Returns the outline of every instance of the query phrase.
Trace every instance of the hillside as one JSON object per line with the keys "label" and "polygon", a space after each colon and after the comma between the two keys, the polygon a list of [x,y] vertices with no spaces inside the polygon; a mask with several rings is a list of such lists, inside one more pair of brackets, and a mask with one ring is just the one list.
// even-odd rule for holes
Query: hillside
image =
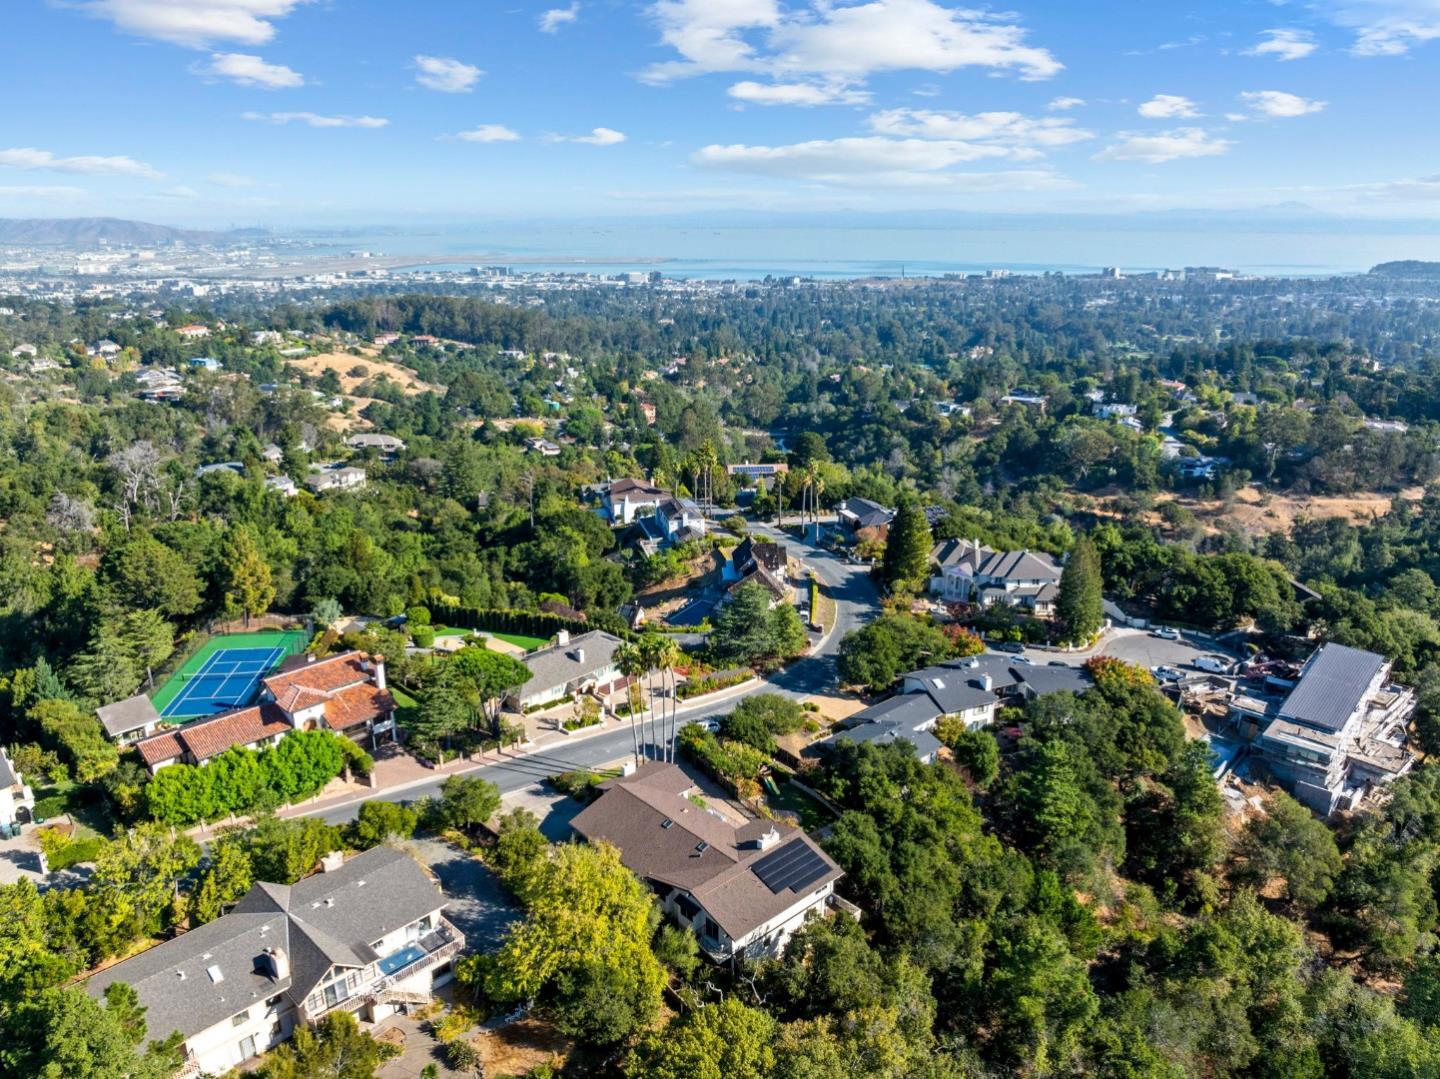
{"label": "hillside", "polygon": [[163,225],[113,218],[58,218],[16,219],[0,218],[0,244],[54,246],[92,246],[102,242],[126,245],[146,245],[179,242],[211,242],[221,234],[181,229]]}
{"label": "hillside", "polygon": [[1373,275],[1418,279],[1440,279],[1440,261],[1400,260],[1377,264],[1368,272]]}

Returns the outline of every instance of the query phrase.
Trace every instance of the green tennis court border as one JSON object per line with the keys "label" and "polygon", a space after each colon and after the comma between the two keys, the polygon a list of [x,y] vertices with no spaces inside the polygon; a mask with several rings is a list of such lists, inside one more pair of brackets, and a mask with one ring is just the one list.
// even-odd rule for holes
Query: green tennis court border
{"label": "green tennis court border", "polygon": [[[211,638],[154,692],[151,699],[157,711],[163,711],[212,655],[224,649],[249,648],[282,648],[286,658],[301,653],[309,643],[311,637],[303,630],[271,630],[246,633],[219,635]],[[193,716],[166,716],[167,721],[201,718],[198,714]]]}

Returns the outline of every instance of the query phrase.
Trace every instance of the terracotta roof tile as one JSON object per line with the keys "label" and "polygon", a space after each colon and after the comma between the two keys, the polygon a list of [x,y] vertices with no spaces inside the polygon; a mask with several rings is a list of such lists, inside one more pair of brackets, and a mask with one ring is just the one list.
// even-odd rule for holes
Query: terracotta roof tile
{"label": "terracotta roof tile", "polygon": [[395,702],[389,691],[367,684],[345,689],[331,696],[326,705],[325,713],[327,724],[334,730],[340,731],[383,718],[395,710]]}
{"label": "terracotta roof tile", "polygon": [[262,685],[278,700],[283,700],[287,690],[295,686],[323,692],[330,692],[352,685],[368,681],[372,675],[365,668],[369,657],[358,651],[351,651],[310,663],[263,679]]}
{"label": "terracotta roof tile", "polygon": [[176,734],[193,760],[202,761],[218,755],[235,746],[247,746],[293,729],[281,710],[271,705],[260,705],[241,709],[187,725]]}

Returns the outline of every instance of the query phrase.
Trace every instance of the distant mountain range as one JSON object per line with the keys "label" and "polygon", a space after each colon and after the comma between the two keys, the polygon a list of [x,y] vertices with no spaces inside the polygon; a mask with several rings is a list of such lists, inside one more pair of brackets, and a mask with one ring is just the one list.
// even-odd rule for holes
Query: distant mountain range
{"label": "distant mountain range", "polygon": [[[181,229],[157,224],[112,218],[60,218],[14,219],[0,218],[0,244],[46,246],[93,246],[102,242],[125,245],[155,245],[176,242],[201,243],[240,238],[238,233],[221,233]],[[255,230],[243,230],[248,234]]]}
{"label": "distant mountain range", "polygon": [[1440,279],[1440,262],[1415,260],[1401,260],[1381,263],[1371,268],[1370,274],[1393,277],[1432,279]]}

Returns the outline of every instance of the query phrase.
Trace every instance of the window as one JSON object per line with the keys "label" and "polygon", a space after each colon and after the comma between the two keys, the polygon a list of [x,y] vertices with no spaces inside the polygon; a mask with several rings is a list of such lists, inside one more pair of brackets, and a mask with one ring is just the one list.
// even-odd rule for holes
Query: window
{"label": "window", "polygon": [[257,1049],[256,1038],[252,1035],[243,1039],[239,1044],[239,1049],[242,1060],[247,1060],[256,1055]]}
{"label": "window", "polygon": [[250,1013],[248,1009],[239,1013],[232,1017],[232,1027],[238,1027],[245,1025],[250,1020]]}

